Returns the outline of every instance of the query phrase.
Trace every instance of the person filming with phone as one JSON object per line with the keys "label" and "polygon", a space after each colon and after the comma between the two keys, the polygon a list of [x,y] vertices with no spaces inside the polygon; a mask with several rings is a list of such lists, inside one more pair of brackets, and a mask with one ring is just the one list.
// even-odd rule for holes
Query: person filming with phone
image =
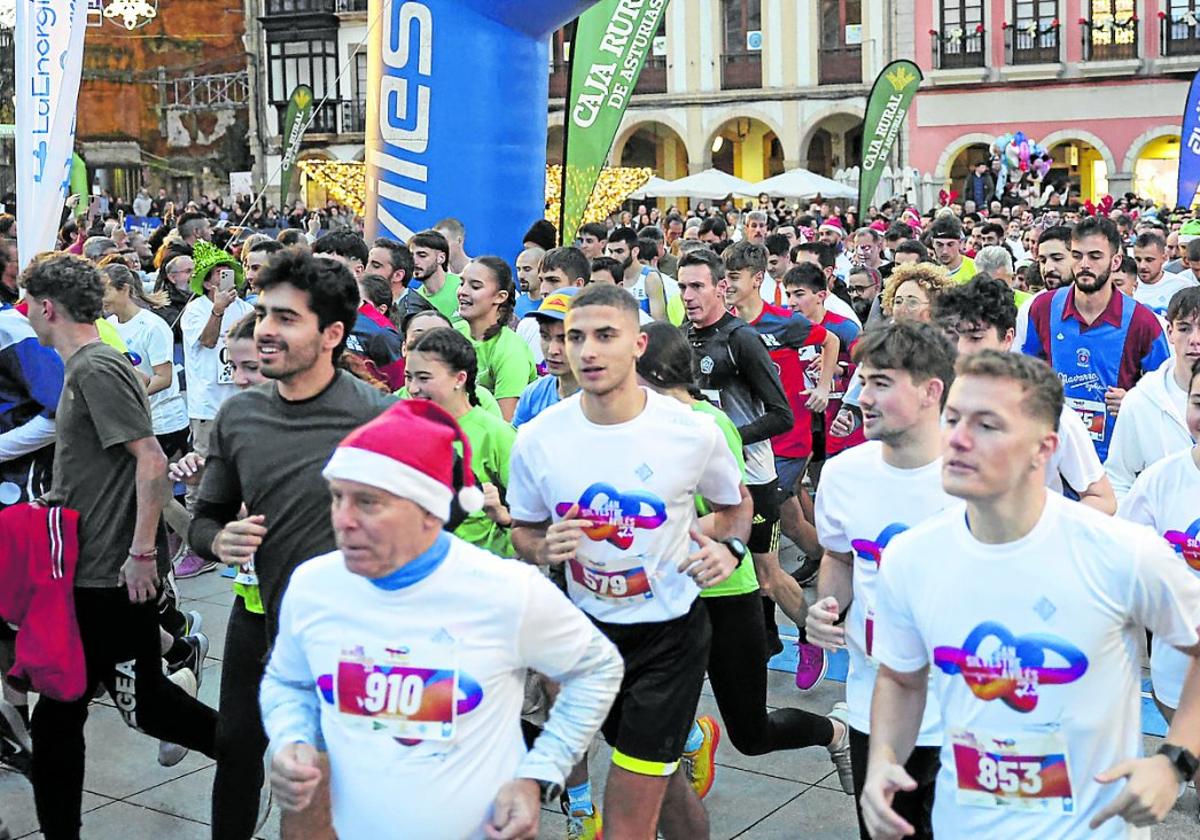
{"label": "person filming with phone", "polygon": [[244,284],[243,268],[232,255],[199,239],[193,249],[194,267],[190,285],[194,296],[184,309],[181,320],[187,387],[186,391],[193,450],[207,458],[212,423],[221,404],[237,390],[233,377],[234,373],[225,338],[232,326],[254,310],[239,294]]}

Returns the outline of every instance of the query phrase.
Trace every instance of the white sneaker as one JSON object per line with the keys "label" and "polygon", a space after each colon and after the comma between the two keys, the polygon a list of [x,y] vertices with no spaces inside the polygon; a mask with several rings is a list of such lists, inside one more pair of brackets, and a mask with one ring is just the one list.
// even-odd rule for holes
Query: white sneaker
{"label": "white sneaker", "polygon": [[[189,752],[188,748],[165,741],[160,741],[159,746],[158,763],[165,768],[174,766],[183,760]],[[188,693],[192,697],[196,696],[198,688],[196,676],[191,669],[185,667],[169,675],[168,679]]]}

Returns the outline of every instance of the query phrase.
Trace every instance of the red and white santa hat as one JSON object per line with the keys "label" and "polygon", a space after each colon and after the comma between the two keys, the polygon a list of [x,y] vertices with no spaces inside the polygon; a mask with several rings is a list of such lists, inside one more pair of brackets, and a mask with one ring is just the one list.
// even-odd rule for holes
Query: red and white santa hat
{"label": "red and white santa hat", "polygon": [[820,231],[830,231],[836,233],[839,237],[843,237],[847,234],[841,221],[838,217],[834,216],[826,219],[821,223],[818,229]]}
{"label": "red and white santa hat", "polygon": [[[354,430],[338,446],[321,474],[327,479],[339,479],[363,483],[412,501],[444,521],[450,518],[451,504],[455,496],[464,511],[470,513],[482,509],[484,495],[476,483],[471,467],[471,453],[469,441],[453,417],[431,401],[410,399],[399,402],[374,419]],[[454,442],[462,445],[461,479],[456,481]]]}

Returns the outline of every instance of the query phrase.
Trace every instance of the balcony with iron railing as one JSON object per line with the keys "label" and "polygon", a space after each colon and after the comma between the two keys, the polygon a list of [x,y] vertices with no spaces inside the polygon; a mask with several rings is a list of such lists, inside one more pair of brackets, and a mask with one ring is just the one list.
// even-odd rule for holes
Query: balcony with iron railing
{"label": "balcony with iron railing", "polygon": [[860,45],[850,46],[820,47],[818,57],[818,81],[820,85],[849,84],[862,84],[862,49]]}
{"label": "balcony with iron railing", "polygon": [[1120,21],[1110,16],[1098,21],[1080,18],[1082,45],[1082,60],[1087,61],[1112,61],[1133,60],[1139,58],[1139,20],[1135,15]]}
{"label": "balcony with iron railing", "polygon": [[1056,18],[1044,26],[1035,21],[1014,25],[1006,25],[1006,43],[1009,64],[1015,65],[1059,63],[1060,59],[1060,23]]}
{"label": "balcony with iron railing", "polygon": [[[367,107],[365,100],[327,100],[322,104],[319,97],[315,105],[321,105],[315,112],[306,134],[353,134],[365,132]],[[287,102],[273,102],[277,117],[277,128],[280,135],[283,131],[287,109]]]}
{"label": "balcony with iron railing", "polygon": [[1159,11],[1160,27],[1160,54],[1167,58],[1183,56],[1193,56],[1200,55],[1200,21],[1194,13],[1189,11],[1184,14],[1173,15]]}
{"label": "balcony with iron railing", "polygon": [[951,70],[973,68],[983,68],[985,64],[985,28],[981,25],[977,25],[968,31],[961,27],[947,28],[941,31],[931,29],[933,67],[939,70]]}
{"label": "balcony with iron railing", "polygon": [[761,52],[728,53],[721,56],[721,86],[723,90],[754,89],[762,88],[762,69]]}

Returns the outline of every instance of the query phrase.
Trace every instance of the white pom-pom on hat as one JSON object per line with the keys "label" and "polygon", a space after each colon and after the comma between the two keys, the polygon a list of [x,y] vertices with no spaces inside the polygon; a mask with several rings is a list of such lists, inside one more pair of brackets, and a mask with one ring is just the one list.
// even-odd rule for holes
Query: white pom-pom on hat
{"label": "white pom-pom on hat", "polygon": [[481,510],[484,504],[484,495],[481,489],[475,484],[463,486],[458,492],[457,496],[460,507],[467,513],[472,513]]}

